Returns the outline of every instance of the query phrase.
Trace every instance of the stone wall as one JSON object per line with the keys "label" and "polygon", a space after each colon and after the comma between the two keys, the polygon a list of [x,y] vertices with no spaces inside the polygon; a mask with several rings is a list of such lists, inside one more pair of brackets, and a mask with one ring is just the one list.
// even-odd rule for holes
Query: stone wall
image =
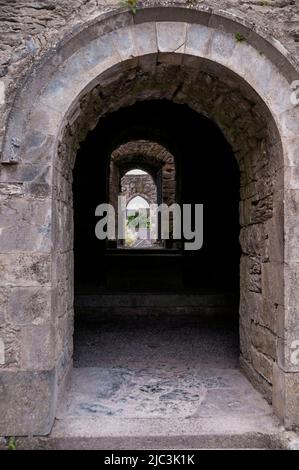
{"label": "stone wall", "polygon": [[127,205],[136,195],[143,197],[147,201],[149,205],[157,203],[157,189],[155,183],[150,175],[124,175],[121,180],[121,195],[126,197]]}
{"label": "stone wall", "polygon": [[[115,2],[45,2],[25,2],[0,2],[3,17],[2,76],[0,83],[1,133],[5,135],[0,187],[1,207],[1,246],[0,319],[1,417],[0,434],[45,434],[51,429],[59,392],[63,392],[65,381],[72,364],[73,304],[72,201],[72,170],[79,144],[105,114],[144,99],[166,99],[187,104],[216,122],[231,145],[239,163],[241,175],[241,243],[242,247],[240,320],[242,365],[246,372],[269,399],[274,398],[275,410],[289,428],[299,424],[299,367],[291,362],[291,343],[299,334],[298,299],[298,109],[290,104],[291,81],[298,77],[296,63],[298,55],[297,24],[298,6],[291,1],[255,2],[225,1],[221,15],[216,1],[188,2],[188,11],[169,8],[161,10],[140,10],[133,19],[130,12],[116,17],[104,16],[101,23],[97,19],[100,13],[116,8]],[[20,92],[15,95],[26,72],[29,77]],[[6,122],[10,108],[12,113]]]}
{"label": "stone wall", "polygon": [[[29,72],[49,51],[55,52],[58,44],[72,34],[74,30],[79,31],[84,24],[91,21],[100,14],[115,10],[123,4],[118,0],[75,0],[71,2],[63,0],[3,0],[0,3],[0,107],[1,112],[0,131],[0,139],[4,135],[6,119],[13,103],[15,94]],[[147,0],[138,2],[140,6],[156,5],[169,6],[177,5],[207,11],[221,11],[241,19],[249,24],[253,24],[267,35],[280,41],[287,52],[290,61],[298,64],[299,58],[299,3],[295,0],[225,0],[221,3],[217,0]]]}
{"label": "stone wall", "polygon": [[176,179],[176,168],[174,156],[164,147],[158,143],[145,140],[137,140],[126,143],[115,149],[111,156],[110,173],[110,195],[114,194],[110,199],[116,203],[115,195],[115,187],[120,186],[117,183],[117,174],[120,177],[130,170],[135,168],[139,168],[149,173],[157,184],[158,173],[161,171],[161,190],[162,202],[170,206],[178,199]]}

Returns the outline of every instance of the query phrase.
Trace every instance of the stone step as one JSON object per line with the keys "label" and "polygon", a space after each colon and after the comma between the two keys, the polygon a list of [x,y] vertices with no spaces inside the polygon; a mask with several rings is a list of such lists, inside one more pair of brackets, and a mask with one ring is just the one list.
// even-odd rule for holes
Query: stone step
{"label": "stone step", "polygon": [[52,433],[49,437],[18,438],[18,449],[64,449],[71,450],[75,449],[82,450],[124,450],[128,449],[141,450],[161,449],[159,450],[194,449],[278,449],[282,447],[282,430],[276,426],[271,417],[263,417],[258,421],[247,416],[239,416],[228,420],[207,418],[183,420],[174,419],[164,420],[120,419],[94,418],[77,418],[56,420]]}
{"label": "stone step", "polygon": [[238,308],[238,300],[234,294],[227,293],[219,294],[212,293],[208,294],[184,293],[130,293],[111,293],[102,294],[86,293],[77,294],[75,298],[75,305],[78,309],[93,308],[133,308],[137,307],[142,308],[161,309],[166,308],[169,312],[169,309],[182,311],[182,309],[199,310],[219,309],[220,310],[236,311]]}

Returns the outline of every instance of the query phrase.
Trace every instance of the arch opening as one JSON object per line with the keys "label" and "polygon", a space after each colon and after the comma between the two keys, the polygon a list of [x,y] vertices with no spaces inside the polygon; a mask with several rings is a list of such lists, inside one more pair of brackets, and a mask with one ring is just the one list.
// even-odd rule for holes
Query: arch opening
{"label": "arch opening", "polygon": [[[171,254],[161,252],[160,257],[152,259],[146,253],[136,259],[106,252],[103,259],[106,272],[104,287],[112,292],[159,292],[159,298],[181,292],[181,299],[194,295],[193,316],[195,336],[206,327],[212,342],[223,335],[230,338],[229,347],[220,353],[229,369],[238,358],[239,343],[242,351],[241,362],[244,370],[256,382],[267,398],[271,400],[271,376],[264,377],[265,371],[256,371],[256,358],[263,354],[254,342],[255,328],[260,328],[255,318],[251,318],[251,305],[261,294],[263,265],[267,260],[261,251],[263,242],[255,249],[250,246],[251,235],[265,229],[273,215],[274,205],[273,194],[281,185],[280,173],[279,147],[273,122],[266,119],[268,113],[263,104],[252,90],[240,91],[240,83],[235,87],[210,71],[210,65],[196,73],[187,66],[166,64],[162,60],[156,67],[154,74],[143,74],[141,96],[147,100],[130,97],[129,106],[117,106],[100,120],[93,133],[103,126],[103,135],[109,136],[109,125],[113,131],[113,143],[107,143],[107,159],[112,155],[115,148],[128,145],[132,142],[145,141],[156,142],[164,147],[172,155],[175,169],[173,200],[183,204],[204,203],[205,213],[204,245],[200,251],[187,253],[180,245],[171,246]],[[120,77],[109,89],[109,94],[128,85],[125,96],[132,96],[140,78],[138,73],[135,78],[125,85]],[[145,315],[142,320],[135,317],[136,325],[145,332],[153,331],[147,322],[150,317]],[[169,96],[169,84],[179,75],[180,88]],[[134,158],[128,153],[126,159],[133,158],[131,166],[124,166],[126,171],[135,166],[139,156],[135,153]],[[213,327],[206,317],[207,313],[212,313],[217,318]],[[149,163],[141,167],[139,162],[139,167],[153,175],[154,171]],[[78,316],[77,320],[85,332],[89,330]],[[262,328],[276,329],[271,320]],[[238,328],[238,310],[239,298],[241,307],[240,323]],[[239,291],[240,277],[242,287],[246,274],[246,288]],[[82,362],[75,349],[76,363],[79,367]],[[212,355],[206,362],[218,363],[216,357]],[[77,333],[77,352],[80,348],[79,327]],[[240,260],[239,232],[242,246],[242,255]],[[269,183],[257,186],[260,178]],[[111,163],[106,164],[111,179]],[[179,301],[171,308],[180,310]],[[209,303],[206,307],[202,306],[203,299]],[[205,354],[199,347],[197,353]],[[240,207],[241,219],[237,216]],[[99,88],[103,94],[103,84]],[[119,318],[113,320],[118,324]],[[144,312],[150,310],[143,307]]]}

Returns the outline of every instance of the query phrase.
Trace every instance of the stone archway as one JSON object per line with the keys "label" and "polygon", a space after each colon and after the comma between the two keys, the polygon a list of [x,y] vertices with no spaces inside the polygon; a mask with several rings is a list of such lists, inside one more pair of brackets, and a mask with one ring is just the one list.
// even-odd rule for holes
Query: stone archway
{"label": "stone archway", "polygon": [[241,209],[242,241],[240,323],[242,364],[247,374],[274,404],[275,411],[289,429],[298,425],[299,368],[291,362],[292,346],[298,331],[298,251],[296,244],[298,189],[296,183],[296,148],[298,129],[298,111],[291,103],[289,82],[295,73],[287,59],[277,47],[243,24],[218,15],[181,8],[143,8],[134,16],[127,12],[103,16],[94,21],[46,59],[29,78],[9,117],[3,150],[1,179],[4,193],[9,201],[5,207],[23,215],[2,245],[2,269],[8,294],[23,304],[29,304],[36,313],[29,323],[15,327],[5,324],[0,333],[4,346],[3,370],[4,410],[0,433],[6,435],[47,434],[52,426],[59,394],[63,391],[72,363],[73,297],[72,213],[71,172],[79,143],[103,115],[140,100],[163,97],[178,103],[184,103],[216,121],[233,147],[241,172]]}
{"label": "stone archway", "polygon": [[155,142],[137,140],[122,145],[116,149],[111,155],[110,176],[110,182],[115,181],[116,177],[115,172],[116,168],[125,167],[127,170],[140,167],[149,173],[155,179],[158,171],[161,170],[163,192],[164,196],[163,200],[166,204],[170,205],[176,201],[176,173],[174,157],[165,147]]}
{"label": "stone archway", "polygon": [[[177,201],[178,195],[176,177],[176,168],[174,156],[163,146],[158,143],[147,140],[136,140],[127,142],[119,146],[112,152],[109,167],[109,200],[114,207],[117,214],[118,199],[120,183],[126,172],[135,168],[141,169],[148,173],[148,177],[147,186],[151,193],[150,200],[152,204],[159,204],[164,203],[170,206]],[[146,176],[144,181],[146,184]],[[129,195],[130,189],[127,193]],[[140,193],[139,195],[145,196]]]}

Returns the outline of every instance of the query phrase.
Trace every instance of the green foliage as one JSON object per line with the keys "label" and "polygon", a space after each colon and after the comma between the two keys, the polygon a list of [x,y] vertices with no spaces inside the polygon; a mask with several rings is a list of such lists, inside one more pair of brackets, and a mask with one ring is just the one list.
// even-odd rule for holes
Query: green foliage
{"label": "green foliage", "polygon": [[137,5],[139,0],[123,0],[123,3],[130,8],[131,12],[135,15],[137,11]]}
{"label": "green foliage", "polygon": [[15,437],[10,437],[8,441],[7,446],[8,450],[16,450],[17,448],[16,441]]}
{"label": "green foliage", "polygon": [[235,34],[235,38],[237,42],[242,42],[246,41],[246,39],[241,33],[237,32]]}
{"label": "green foliage", "polygon": [[138,224],[139,228],[150,228],[150,221],[148,215],[147,215],[143,213],[136,212],[136,213],[132,215],[128,215],[127,220],[127,226],[130,228],[135,228]]}

